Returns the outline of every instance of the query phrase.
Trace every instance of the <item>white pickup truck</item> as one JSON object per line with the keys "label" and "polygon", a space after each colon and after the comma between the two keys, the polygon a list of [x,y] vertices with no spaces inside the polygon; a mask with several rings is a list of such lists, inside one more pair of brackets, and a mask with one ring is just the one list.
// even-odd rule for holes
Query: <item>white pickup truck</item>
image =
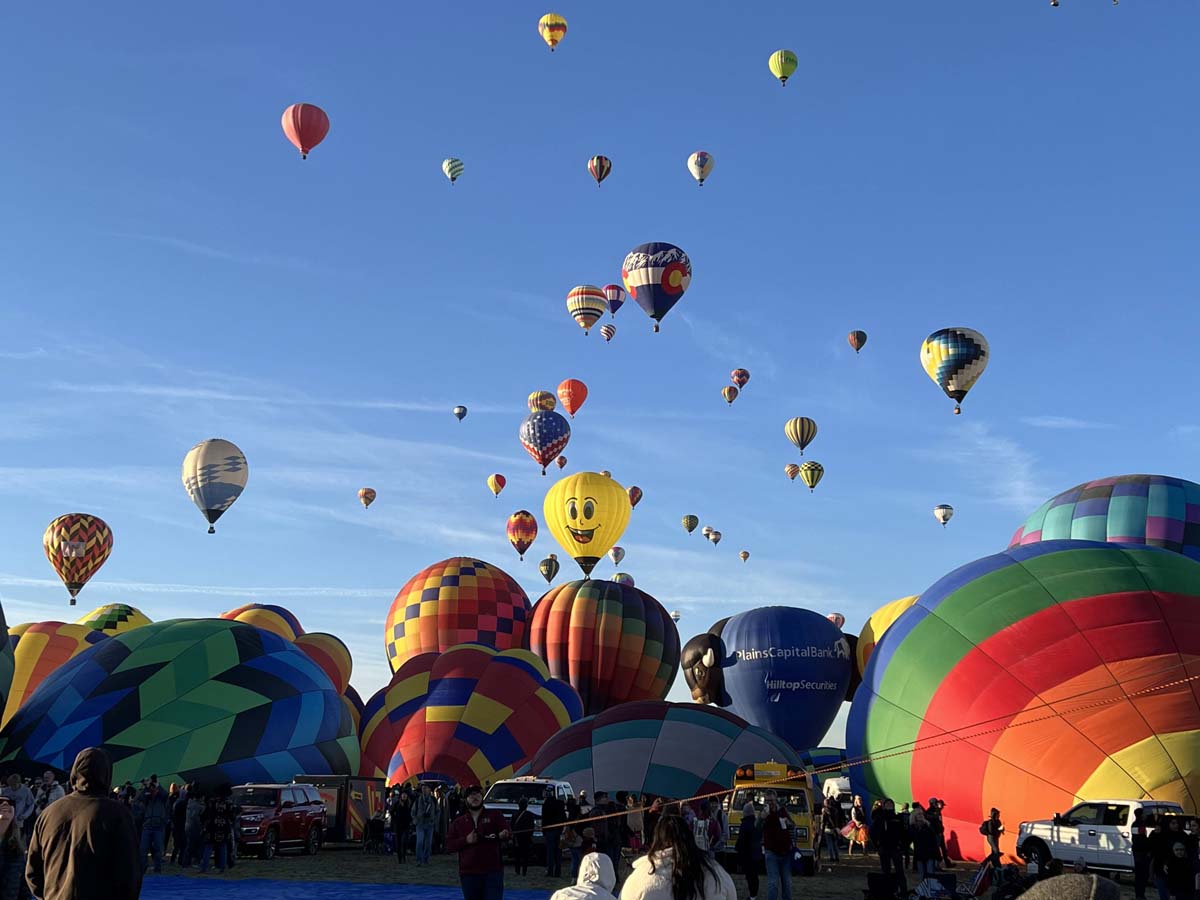
{"label": "white pickup truck", "polygon": [[1016,849],[1019,856],[1029,862],[1036,862],[1041,869],[1052,860],[1061,860],[1067,867],[1081,859],[1089,869],[1116,872],[1127,872],[1133,869],[1131,830],[1135,809],[1144,808],[1146,817],[1167,814],[1183,815],[1183,808],[1177,803],[1152,800],[1097,800],[1080,803],[1052,819],[1020,823]]}

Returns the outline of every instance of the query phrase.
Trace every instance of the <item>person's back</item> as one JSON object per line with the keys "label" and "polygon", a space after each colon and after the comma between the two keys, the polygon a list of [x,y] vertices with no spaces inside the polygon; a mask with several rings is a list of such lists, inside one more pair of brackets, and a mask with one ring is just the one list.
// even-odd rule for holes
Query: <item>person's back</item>
{"label": "person's back", "polygon": [[637,859],[620,892],[620,900],[737,900],[737,891],[728,873],[719,865],[701,853],[695,845],[688,825],[679,816],[665,816],[658,822],[648,855]]}
{"label": "person's back", "polygon": [[142,871],[138,859],[138,838],[130,812],[121,802],[110,797],[111,765],[106,754],[97,747],[79,752],[69,778],[75,792],[47,806],[38,818],[29,850],[26,874],[32,892],[43,900],[76,900],[100,896],[106,900],[135,900],[141,893]]}
{"label": "person's back", "polygon": [[593,852],[583,857],[580,865],[576,885],[558,890],[551,896],[551,900],[615,900],[613,892],[616,885],[616,876],[611,859],[605,854]]}

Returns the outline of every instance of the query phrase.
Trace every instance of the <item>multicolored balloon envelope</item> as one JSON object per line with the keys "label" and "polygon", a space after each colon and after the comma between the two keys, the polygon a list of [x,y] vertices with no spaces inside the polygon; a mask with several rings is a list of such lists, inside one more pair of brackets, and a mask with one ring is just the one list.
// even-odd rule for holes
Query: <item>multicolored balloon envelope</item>
{"label": "multicolored balloon envelope", "polygon": [[969,328],[956,327],[941,329],[929,335],[921,345],[920,358],[922,366],[928,375],[955,404],[954,414],[961,413],[961,402],[985,370],[989,361],[990,351],[988,343],[982,334]]}
{"label": "multicolored balloon envelope", "polygon": [[137,608],[124,604],[108,604],[96,608],[75,622],[110,635],[125,632],[151,623],[150,619]]}
{"label": "multicolored balloon envelope", "polygon": [[242,622],[270,632],[288,641],[294,641],[305,633],[297,617],[287,609],[274,605],[250,603],[222,613],[219,618]]}
{"label": "multicolored balloon envelope", "polygon": [[856,671],[860,677],[865,673],[867,664],[878,642],[895,621],[906,611],[918,601],[920,595],[910,595],[884,605],[871,614],[859,635],[855,651]]}
{"label": "multicolored balloon envelope", "polygon": [[11,689],[0,717],[0,726],[6,723],[22,704],[53,671],[92,645],[107,639],[108,635],[84,625],[52,622],[28,623],[10,628],[8,632],[14,665]]}
{"label": "multicolored balloon envelope", "polygon": [[526,451],[542,468],[542,474],[546,475],[546,467],[560,455],[570,441],[571,431],[567,419],[555,411],[543,409],[533,412],[523,421],[519,431],[519,438]]}
{"label": "multicolored balloon envelope", "polygon": [[800,751],[799,755],[805,769],[813,769],[813,776],[817,783],[818,789],[817,795],[821,795],[825,781],[831,778],[848,777],[850,768],[847,764],[847,753],[844,748],[828,747],[823,746]]}
{"label": "multicolored balloon envelope", "polygon": [[1161,547],[1200,561],[1200,484],[1174,477],[1158,475],[1124,475],[1086,482],[1056,496],[1039,507],[1014,534],[1009,546],[1026,545],[1047,540],[1070,539],[1125,544],[1139,544]]}
{"label": "multicolored balloon envelope", "polygon": [[674,680],[681,660],[678,631],[668,612],[654,598],[630,584],[598,580],[572,581],[551,589],[534,605],[530,621],[530,649],[548,663],[550,674],[569,681],[582,697],[586,712],[591,715],[627,701],[665,698]]}
{"label": "multicolored balloon envelope", "polygon": [[682,297],[688,288],[692,277],[692,269],[689,257],[682,249],[672,244],[661,242],[652,242],[637,246],[628,253],[622,264],[622,279],[628,295],[655,321],[654,332],[659,331],[659,325],[662,319]]}
{"label": "multicolored balloon envelope", "polygon": [[356,735],[359,731],[362,715],[365,709],[365,705],[359,693],[353,686],[347,685],[342,697],[343,702],[349,711],[352,719]]}
{"label": "multicolored balloon envelope", "polygon": [[395,673],[390,684],[369,699],[361,721],[362,775],[388,778],[389,785],[424,776],[435,776],[463,784],[486,784],[512,775],[556,732],[582,716],[582,702],[567,683],[551,677],[543,661],[527,650],[514,649],[501,652],[476,644],[463,644],[439,653],[426,653],[411,658]]}
{"label": "multicolored balloon envelope", "polygon": [[[1077,541],[1047,541],[978,559],[944,576],[889,628],[872,655],[849,718],[847,752],[853,757],[880,757],[852,770],[856,791],[876,797],[944,797],[946,836],[964,836],[950,852],[978,860],[983,846],[976,833],[991,806],[1000,806],[1008,822],[1044,818],[1088,798],[1153,798],[1177,801],[1194,814],[1200,792],[1200,704],[1192,678],[1200,673],[1200,563],[1164,550]],[[1002,849],[1012,853],[1017,830],[1002,837]]]}
{"label": "multicolored balloon envelope", "polygon": [[[8,641],[0,641],[0,703],[7,704],[7,698],[12,688],[15,665],[12,643]],[[0,635],[6,634],[9,630],[4,617],[3,609],[0,607],[0,626],[3,630]]]}
{"label": "multicolored balloon envelope", "polygon": [[317,632],[304,634],[295,640],[295,645],[300,649],[322,668],[339,694],[347,693],[353,668],[351,653],[344,643],[337,637],[331,634]]}
{"label": "multicolored balloon envelope", "polygon": [[527,595],[514,579],[496,566],[474,558],[454,557],[433,564],[414,575],[401,589],[392,603],[385,625],[385,645],[392,672],[397,671],[409,659],[422,653],[443,651],[462,643],[480,643],[502,651],[528,647],[526,631],[530,605]]}
{"label": "multicolored balloon envelope", "polygon": [[796,752],[778,737],[753,726],[725,710],[695,704],[643,701],[622,704],[600,714],[585,718],[554,735],[535,755],[526,771],[538,776],[569,781],[574,789],[594,794],[596,790],[627,791],[667,798],[685,798],[729,789],[738,766],[770,759],[799,767],[802,763]]}
{"label": "multicolored balloon envelope", "polygon": [[113,546],[113,534],[106,522],[96,516],[84,513],[69,513],[56,518],[47,527],[43,537],[43,546],[46,556],[67,589],[70,597],[70,605],[75,605],[77,595],[94,574],[102,567],[111,554]]}
{"label": "multicolored balloon envelope", "polygon": [[162,782],[197,780],[206,785],[290,781],[297,773],[352,774],[359,768],[359,747],[349,711],[321,668],[288,640],[242,623],[218,618],[158,622],[99,642],[52,672],[0,732],[0,758],[5,762],[33,761],[66,770],[83,747],[102,747],[112,759],[114,784],[158,775]]}
{"label": "multicolored balloon envelope", "polygon": [[793,747],[813,747],[825,736],[844,699],[850,682],[852,662],[849,644],[840,630],[822,614],[793,607],[764,607],[731,616],[719,633],[725,649],[723,677],[732,712],[786,740]]}

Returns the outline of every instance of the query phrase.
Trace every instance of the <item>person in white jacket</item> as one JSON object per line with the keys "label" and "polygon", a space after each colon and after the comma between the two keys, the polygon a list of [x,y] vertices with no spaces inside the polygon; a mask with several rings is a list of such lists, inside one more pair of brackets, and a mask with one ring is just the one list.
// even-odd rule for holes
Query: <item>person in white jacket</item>
{"label": "person in white jacket", "polygon": [[620,893],[620,900],[737,900],[737,892],[731,877],[719,864],[709,858],[697,848],[692,832],[683,819],[676,815],[666,815],[660,819],[655,829],[648,853],[634,862],[632,872],[626,880]]}
{"label": "person in white jacket", "polygon": [[576,885],[558,890],[551,896],[550,900],[615,900],[613,892],[616,885],[616,875],[610,858],[605,854],[593,852],[583,857],[580,864]]}

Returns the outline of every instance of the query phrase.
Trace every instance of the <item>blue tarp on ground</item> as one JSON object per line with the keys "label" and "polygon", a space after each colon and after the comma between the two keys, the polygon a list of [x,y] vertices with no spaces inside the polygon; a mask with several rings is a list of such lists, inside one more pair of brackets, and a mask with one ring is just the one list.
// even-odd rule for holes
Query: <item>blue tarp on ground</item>
{"label": "blue tarp on ground", "polygon": [[[383,884],[268,880],[264,879],[227,880],[214,876],[189,878],[180,876],[152,876],[145,879],[141,897],[153,900],[227,900],[234,897],[249,900],[296,900],[297,896],[309,900],[360,900],[367,896],[375,900],[462,900],[461,891],[456,887],[440,887],[393,883]],[[505,900],[547,900],[550,892],[534,890],[513,890],[505,887]]]}

